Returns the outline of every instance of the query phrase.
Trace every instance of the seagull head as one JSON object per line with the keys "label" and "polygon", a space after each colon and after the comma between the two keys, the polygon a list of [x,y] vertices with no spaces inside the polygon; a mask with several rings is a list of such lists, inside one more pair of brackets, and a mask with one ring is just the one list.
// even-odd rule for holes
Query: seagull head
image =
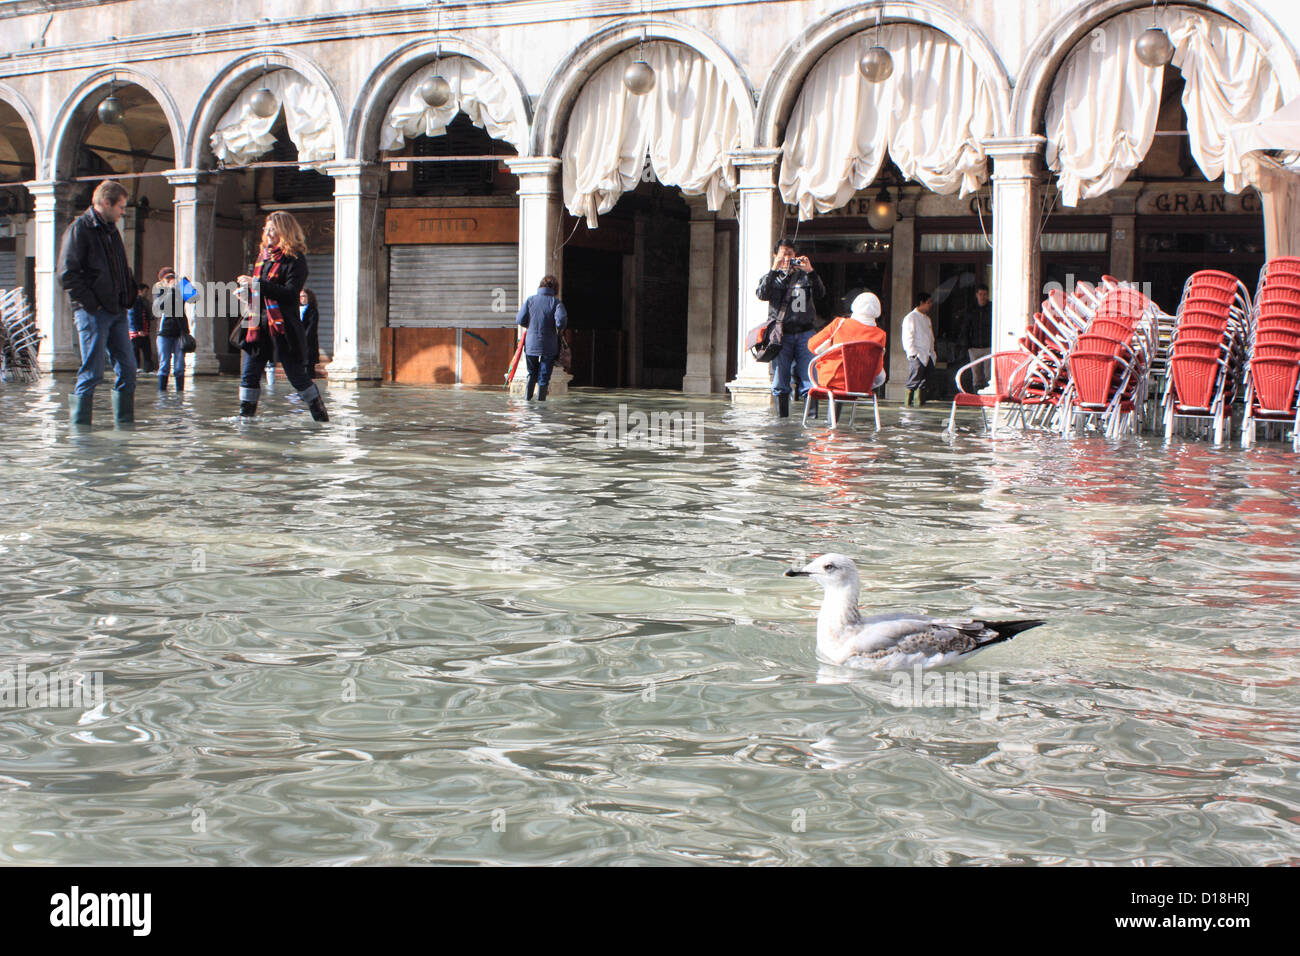
{"label": "seagull head", "polygon": [[785,571],[785,576],[810,576],[828,590],[844,590],[856,593],[859,587],[859,575],[855,564],[851,558],[837,553],[829,553],[818,557],[801,569],[793,569]]}

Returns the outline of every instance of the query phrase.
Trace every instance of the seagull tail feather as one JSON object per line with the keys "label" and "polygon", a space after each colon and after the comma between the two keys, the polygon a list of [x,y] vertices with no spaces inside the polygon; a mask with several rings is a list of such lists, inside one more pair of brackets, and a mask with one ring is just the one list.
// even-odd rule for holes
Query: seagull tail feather
{"label": "seagull tail feather", "polygon": [[997,636],[988,640],[981,646],[985,646],[1009,640],[1021,632],[1043,625],[1048,622],[1042,620],[1011,620],[1013,621],[985,622],[985,628],[996,632]]}

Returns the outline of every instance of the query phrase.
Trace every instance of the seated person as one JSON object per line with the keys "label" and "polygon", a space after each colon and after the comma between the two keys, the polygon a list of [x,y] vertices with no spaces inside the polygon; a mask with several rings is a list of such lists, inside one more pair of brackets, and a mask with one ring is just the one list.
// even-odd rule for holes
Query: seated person
{"label": "seated person", "polygon": [[[816,357],[835,346],[850,342],[865,341],[879,344],[883,350],[886,344],[887,333],[874,323],[881,313],[881,303],[875,294],[867,292],[857,295],[852,304],[850,317],[838,317],[809,341],[809,348],[815,354],[812,366],[816,386],[836,391],[843,391],[848,383],[843,368],[842,352],[818,362]],[[882,366],[882,370],[877,376],[872,388],[879,388],[884,382],[886,376]]]}

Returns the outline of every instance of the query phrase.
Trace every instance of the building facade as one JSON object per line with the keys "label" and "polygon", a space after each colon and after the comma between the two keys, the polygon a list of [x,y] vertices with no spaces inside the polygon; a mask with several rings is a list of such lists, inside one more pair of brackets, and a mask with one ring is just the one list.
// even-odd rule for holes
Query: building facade
{"label": "building facade", "polygon": [[[1238,151],[1227,129],[1265,119],[1300,94],[1300,8],[1286,0],[1214,0],[1156,5],[1128,0],[915,0],[911,2],[580,0],[357,4],[354,0],[261,3],[259,20],[238,20],[248,6],[129,0],[103,3],[0,1],[0,288],[23,284],[35,299],[48,371],[79,365],[72,313],[55,275],[59,237],[101,177],[118,177],[133,191],[123,231],[138,275],[148,283],[165,264],[209,288],[248,270],[264,213],[288,208],[304,223],[331,383],[497,384],[511,357],[515,309],[546,274],[559,275],[573,324],[574,385],[665,388],[766,399],[768,369],[746,356],[743,333],[767,317],[754,292],[778,235],[794,235],[828,284],[819,313],[838,316],[862,289],[878,293],[891,334],[920,291],[933,293],[942,364],[963,364],[975,285],[992,288],[991,346],[1012,347],[1049,286],[1108,274],[1149,284],[1158,304],[1172,311],[1187,273],[1206,266],[1234,270],[1250,285],[1266,255],[1297,253],[1294,155]],[[196,302],[194,373],[233,371],[238,358],[226,341],[234,319],[209,298]],[[1158,24],[1173,46],[1169,65],[1148,66],[1134,52],[1138,38]],[[892,73],[869,80],[862,57],[875,46],[888,51]],[[890,334],[891,396],[907,373],[898,336]],[[635,93],[624,74],[639,59],[652,71],[653,86]],[[275,111],[258,112],[263,89]]]}

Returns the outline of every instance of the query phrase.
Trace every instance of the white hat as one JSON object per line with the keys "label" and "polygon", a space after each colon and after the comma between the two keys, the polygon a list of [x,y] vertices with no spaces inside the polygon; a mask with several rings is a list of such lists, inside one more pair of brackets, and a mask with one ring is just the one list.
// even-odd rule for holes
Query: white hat
{"label": "white hat", "polygon": [[864,292],[855,298],[851,307],[851,318],[863,324],[875,326],[875,319],[881,315],[881,305],[877,296],[869,292]]}

